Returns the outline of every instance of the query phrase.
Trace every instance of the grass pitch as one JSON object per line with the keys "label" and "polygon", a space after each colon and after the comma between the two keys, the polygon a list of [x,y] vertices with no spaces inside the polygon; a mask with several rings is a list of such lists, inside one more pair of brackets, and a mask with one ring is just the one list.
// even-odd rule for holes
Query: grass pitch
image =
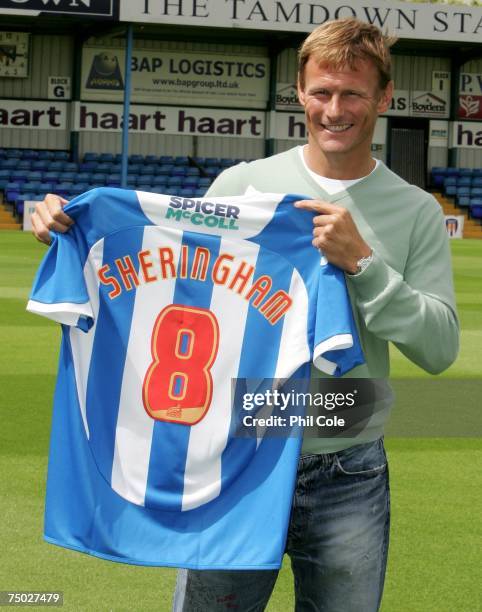
{"label": "grass pitch", "polygon": [[[0,590],[63,591],[65,611],[169,611],[175,579],[175,570],[129,566],[104,561],[46,544],[42,539],[43,505],[51,407],[60,334],[56,325],[24,311],[34,272],[46,248],[22,233],[2,231],[0,235],[0,322],[2,349],[0,356],[0,396],[1,408],[0,485],[2,493],[0,504]],[[475,612],[482,609],[479,569],[482,564],[480,541],[482,486],[481,470],[482,446],[480,438],[407,438],[387,439],[390,461],[393,515],[389,562],[382,612]],[[482,241],[452,241],[455,281],[462,332],[461,352],[458,361],[443,377],[482,380]],[[292,577],[286,560],[269,606],[269,612],[285,612],[293,609]],[[392,375],[399,378],[426,377],[394,349],[392,353]],[[479,396],[471,399],[480,405]]]}

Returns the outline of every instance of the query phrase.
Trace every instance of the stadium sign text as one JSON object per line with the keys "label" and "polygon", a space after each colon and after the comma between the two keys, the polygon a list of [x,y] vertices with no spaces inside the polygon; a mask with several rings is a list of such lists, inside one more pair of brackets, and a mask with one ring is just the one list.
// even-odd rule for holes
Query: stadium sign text
{"label": "stadium sign text", "polygon": [[458,121],[452,123],[452,138],[450,146],[454,148],[477,148],[482,149],[482,122],[464,122]]}
{"label": "stadium sign text", "polygon": [[[259,112],[198,108],[163,107],[155,106],[132,106],[129,116],[129,131],[137,133],[161,133],[166,134],[220,136],[233,137],[264,138],[265,112]],[[118,132],[122,130],[124,121],[122,105],[114,105],[75,103],[74,107],[75,111],[74,126],[74,131],[91,131]]]}
{"label": "stadium sign text", "polygon": [[42,13],[70,14],[78,16],[114,18],[115,0],[0,0],[0,13],[36,16]]}
{"label": "stadium sign text", "polygon": [[482,7],[450,6],[428,3],[384,2],[380,0],[368,0],[362,3],[350,3],[345,0],[328,0],[321,2],[310,0],[224,0],[148,0],[134,2],[130,0],[120,0],[120,20],[130,22],[175,24],[217,27],[228,27],[307,32],[329,20],[355,17],[378,26],[402,38],[446,40],[480,41],[482,30]]}
{"label": "stadium sign text", "polygon": [[67,123],[67,105],[64,103],[10,100],[0,100],[0,128],[29,129],[65,130]]}
{"label": "stadium sign text", "polygon": [[[260,55],[240,54],[231,56],[223,53],[203,53],[186,51],[154,50],[134,49],[131,65],[132,84],[131,93],[133,102],[158,104],[166,103],[177,104],[181,98],[186,104],[191,100],[193,105],[259,108],[264,110],[268,98],[269,82],[269,58]],[[125,50],[121,48],[106,48],[91,46],[84,46],[82,56],[82,99],[94,101],[122,101],[124,93],[124,80]]]}

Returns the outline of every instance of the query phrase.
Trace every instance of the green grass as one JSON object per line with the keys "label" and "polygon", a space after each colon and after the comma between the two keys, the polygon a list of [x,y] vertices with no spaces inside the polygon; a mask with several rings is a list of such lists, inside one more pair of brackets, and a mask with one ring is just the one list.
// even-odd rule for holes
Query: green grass
{"label": "green grass", "polygon": [[[64,610],[169,611],[175,577],[175,570],[138,567],[106,562],[46,544],[42,539],[43,504],[51,406],[60,332],[56,325],[25,312],[25,306],[35,269],[45,249],[27,234],[0,231],[0,319],[2,350],[0,356],[1,427],[0,432],[0,486],[2,493],[0,504],[0,590],[60,590],[64,592]],[[475,612],[481,609],[479,569],[482,563],[480,540],[482,493],[480,470],[482,450],[481,438],[388,438],[387,445],[390,461],[393,516],[389,562],[382,612]],[[444,377],[482,379],[482,241],[453,241],[454,268],[459,312],[462,325],[462,345],[459,359]],[[279,577],[268,611],[285,612],[293,609],[293,587],[287,560]],[[394,349],[392,373],[397,378],[426,377]],[[480,405],[480,396],[472,398],[475,406]]]}

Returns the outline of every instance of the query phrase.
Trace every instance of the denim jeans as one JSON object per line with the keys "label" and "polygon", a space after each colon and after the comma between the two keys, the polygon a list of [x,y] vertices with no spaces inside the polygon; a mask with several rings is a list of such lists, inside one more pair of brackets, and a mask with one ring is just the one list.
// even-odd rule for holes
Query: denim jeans
{"label": "denim jeans", "polygon": [[[375,612],[379,609],[383,588],[388,549],[390,509],[387,461],[382,439],[327,455],[304,455],[300,459],[286,547],[294,575],[296,612]],[[260,612],[265,610],[278,574],[278,570],[235,571],[179,570],[173,606],[174,612],[217,612],[233,610],[240,612]]]}

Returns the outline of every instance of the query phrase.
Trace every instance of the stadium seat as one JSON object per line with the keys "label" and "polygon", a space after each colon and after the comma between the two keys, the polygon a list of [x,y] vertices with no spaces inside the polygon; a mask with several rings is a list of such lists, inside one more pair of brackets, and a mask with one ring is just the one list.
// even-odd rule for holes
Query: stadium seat
{"label": "stadium seat", "polygon": [[84,154],[83,161],[84,163],[89,162],[97,162],[99,157],[100,156],[96,153],[92,152],[87,152]]}
{"label": "stadium seat", "polygon": [[13,170],[10,177],[12,181],[14,181],[22,183],[27,181],[28,180],[29,172],[28,170]]}
{"label": "stadium seat", "polygon": [[38,171],[45,172],[49,170],[49,160],[47,159],[40,159],[33,161],[31,165],[31,170],[34,171]]}
{"label": "stadium seat", "polygon": [[53,159],[57,161],[67,161],[68,163],[69,157],[69,153],[66,151],[54,151],[54,155]]}
{"label": "stadium seat", "polygon": [[73,171],[64,171],[60,173],[59,174],[59,181],[63,183],[74,183],[76,180],[77,176],[77,172]]}
{"label": "stadium seat", "polygon": [[106,185],[115,187],[120,186],[121,182],[121,174],[119,173],[112,173],[107,175],[106,181]]}
{"label": "stadium seat", "polygon": [[188,166],[189,164],[189,160],[187,156],[176,156],[174,159],[174,165],[179,166]]}
{"label": "stadium seat", "polygon": [[48,171],[51,172],[59,172],[63,171],[66,164],[66,162],[61,160],[57,160],[50,162],[48,166]]}
{"label": "stadium seat", "polygon": [[14,203],[21,191],[21,185],[17,182],[13,181],[9,181],[6,186],[5,191],[5,197],[7,202]]}
{"label": "stadium seat", "polygon": [[78,172],[79,168],[78,169],[78,164],[71,162],[66,162],[68,163],[64,163],[63,171],[72,172]]}
{"label": "stadium seat", "polygon": [[145,156],[144,161],[145,164],[151,164],[158,165],[159,163],[159,158],[155,155],[150,154]]}
{"label": "stadium seat", "polygon": [[10,157],[3,160],[1,165],[2,169],[6,169],[15,170],[20,160],[20,158],[10,158]]}
{"label": "stadium seat", "polygon": [[113,163],[107,162],[101,162],[103,163],[98,163],[96,169],[95,167],[95,172],[97,173],[101,173],[110,174]]}
{"label": "stadium seat", "polygon": [[475,188],[482,187],[482,176],[474,176],[472,180],[472,187]]}
{"label": "stadium seat", "polygon": [[161,155],[158,160],[160,164],[172,164],[174,163],[174,159],[173,156],[169,155]]}
{"label": "stadium seat", "polygon": [[457,205],[462,208],[466,208],[469,207],[470,200],[470,196],[468,195],[457,196]]}
{"label": "stadium seat", "polygon": [[57,171],[50,171],[43,174],[43,180],[51,183],[55,184],[60,181],[60,173]]}
{"label": "stadium seat", "polygon": [[466,197],[468,198],[470,196],[471,190],[470,186],[461,186],[463,187],[458,186],[457,188],[456,195],[456,203],[459,204],[459,199],[462,197]]}
{"label": "stadium seat", "polygon": [[167,183],[168,189],[170,189],[172,187],[181,187],[182,183],[182,178],[180,177],[172,176],[174,177],[169,177]]}
{"label": "stadium seat", "polygon": [[153,175],[157,173],[158,167],[158,166],[152,164],[148,164],[141,167],[140,172],[141,175]]}
{"label": "stadium seat", "polygon": [[161,164],[158,168],[156,174],[159,175],[170,176],[174,168],[174,164]]}
{"label": "stadium seat", "polygon": [[27,181],[32,181],[30,182],[37,181],[42,181],[44,173],[39,171],[32,171],[28,173],[27,177]]}
{"label": "stadium seat", "polygon": [[41,161],[46,161],[53,160],[54,158],[54,152],[49,150],[41,150],[43,151],[39,151],[38,160]]}
{"label": "stadium seat", "polygon": [[97,162],[92,160],[88,161],[85,161],[80,164],[78,170],[81,172],[94,172],[97,166]]}
{"label": "stadium seat", "polygon": [[472,218],[477,219],[481,219],[482,221],[482,197],[478,198],[471,198],[470,203],[469,212],[469,216]]}
{"label": "stadium seat", "polygon": [[115,159],[114,154],[110,153],[103,153],[99,155],[98,161],[101,163],[114,163]]}
{"label": "stadium seat", "polygon": [[91,179],[92,182],[95,183],[102,185],[105,185],[107,178],[107,174],[105,173],[100,173],[96,172],[92,174]]}
{"label": "stadium seat", "polygon": [[467,175],[463,176],[460,176],[457,180],[457,186],[459,187],[466,186],[470,186],[472,183],[472,177]]}
{"label": "stadium seat", "polygon": [[141,166],[144,162],[144,159],[142,155],[138,154],[131,154],[130,156],[129,154],[128,160],[129,164],[141,164]]}
{"label": "stadium seat", "polygon": [[455,185],[449,185],[445,187],[445,194],[446,196],[451,198],[455,198],[457,193],[457,186]]}
{"label": "stadium seat", "polygon": [[472,187],[470,193],[471,197],[474,198],[482,198],[482,187]]}
{"label": "stadium seat", "polygon": [[30,170],[31,164],[31,160],[27,159],[21,159],[18,164],[17,167],[18,170]]}

